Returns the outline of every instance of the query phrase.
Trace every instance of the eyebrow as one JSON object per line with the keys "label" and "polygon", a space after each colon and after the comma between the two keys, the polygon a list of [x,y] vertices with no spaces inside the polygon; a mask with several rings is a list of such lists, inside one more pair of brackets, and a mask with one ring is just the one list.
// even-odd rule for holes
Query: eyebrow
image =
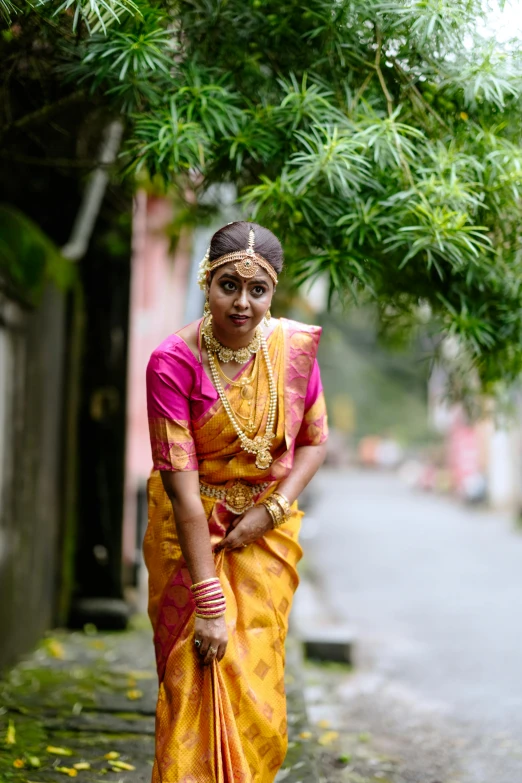
{"label": "eyebrow", "polygon": [[[217,279],[221,280],[228,277],[236,281],[242,281],[244,278],[231,272],[225,272]],[[268,280],[261,278],[253,278],[248,280],[249,283],[257,284],[263,284],[268,285]]]}

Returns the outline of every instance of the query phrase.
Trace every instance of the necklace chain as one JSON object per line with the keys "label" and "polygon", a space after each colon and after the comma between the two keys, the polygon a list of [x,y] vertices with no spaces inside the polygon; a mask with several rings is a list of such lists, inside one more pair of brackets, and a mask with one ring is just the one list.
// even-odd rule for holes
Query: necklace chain
{"label": "necklace chain", "polygon": [[262,329],[257,326],[254,336],[247,346],[237,349],[233,349],[224,345],[214,336],[212,328],[212,320],[210,316],[203,325],[202,330],[203,337],[208,351],[217,354],[219,360],[225,363],[233,361],[239,364],[245,364],[249,359],[251,354],[256,354],[261,348]]}
{"label": "necklace chain", "polygon": [[209,364],[214,384],[224,408],[244,450],[248,453],[256,455],[255,465],[260,470],[266,470],[274,462],[270,451],[271,443],[275,436],[274,430],[277,405],[277,392],[266,341],[262,332],[258,327],[260,344],[267,371],[269,391],[269,407],[265,435],[259,435],[252,439],[246,435],[226,396],[225,391],[219,373],[216,355],[220,358],[218,351],[213,350],[209,345],[205,331],[203,331],[209,358]]}

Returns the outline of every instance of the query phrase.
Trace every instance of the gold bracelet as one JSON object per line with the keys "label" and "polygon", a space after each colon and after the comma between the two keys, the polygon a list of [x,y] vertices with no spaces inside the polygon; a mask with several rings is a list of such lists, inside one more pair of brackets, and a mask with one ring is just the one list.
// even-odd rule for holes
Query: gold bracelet
{"label": "gold bracelet", "polygon": [[278,492],[274,492],[270,497],[276,501],[280,506],[284,512],[285,518],[289,517],[291,513],[291,505],[287,497],[282,493]]}
{"label": "gold bracelet", "polygon": [[264,500],[262,504],[267,508],[268,513],[269,513],[273,523],[273,527],[276,528],[283,524],[285,520],[285,516],[283,510],[276,501],[272,500],[271,496]]}

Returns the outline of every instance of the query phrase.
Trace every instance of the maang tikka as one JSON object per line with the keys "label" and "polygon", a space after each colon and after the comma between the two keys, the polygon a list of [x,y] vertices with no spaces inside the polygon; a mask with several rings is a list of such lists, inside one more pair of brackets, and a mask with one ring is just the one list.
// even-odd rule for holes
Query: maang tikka
{"label": "maang tikka", "polygon": [[198,283],[204,291],[207,282],[208,274],[218,267],[230,262],[236,262],[234,266],[238,274],[245,279],[249,279],[255,276],[259,267],[263,268],[271,278],[275,286],[278,281],[278,276],[273,266],[262,256],[254,251],[255,233],[254,229],[250,229],[249,234],[248,247],[244,250],[239,250],[224,255],[211,262],[209,261],[210,247],[200,265],[198,277]]}

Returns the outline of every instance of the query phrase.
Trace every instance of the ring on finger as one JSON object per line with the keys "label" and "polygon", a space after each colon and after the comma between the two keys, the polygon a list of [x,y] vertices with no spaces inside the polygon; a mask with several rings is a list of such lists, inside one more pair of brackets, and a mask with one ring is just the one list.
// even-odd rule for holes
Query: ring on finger
{"label": "ring on finger", "polygon": [[212,655],[216,655],[218,649],[211,646],[210,645],[208,652]]}
{"label": "ring on finger", "polygon": [[194,642],[194,646],[195,644],[196,648],[200,648],[201,644],[201,640],[199,639],[195,639]]}

